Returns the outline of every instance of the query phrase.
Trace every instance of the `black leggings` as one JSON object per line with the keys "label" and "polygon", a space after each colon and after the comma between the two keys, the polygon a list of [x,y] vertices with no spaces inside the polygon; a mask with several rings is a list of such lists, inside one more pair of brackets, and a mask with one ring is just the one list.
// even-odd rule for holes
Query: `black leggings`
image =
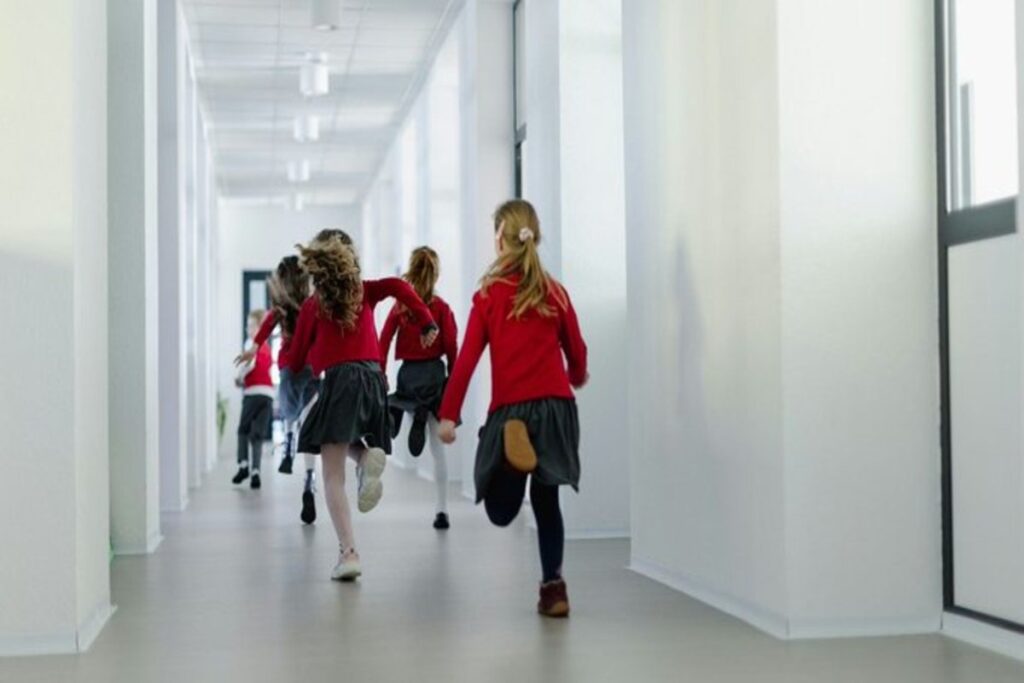
{"label": "black leggings", "polygon": [[[564,526],[560,509],[558,487],[541,484],[530,477],[530,497],[538,529],[539,550],[544,583],[560,578],[564,552]],[[502,467],[494,476],[484,497],[485,509],[490,520],[497,526],[506,527],[516,518],[522,505],[526,487],[527,476]]]}

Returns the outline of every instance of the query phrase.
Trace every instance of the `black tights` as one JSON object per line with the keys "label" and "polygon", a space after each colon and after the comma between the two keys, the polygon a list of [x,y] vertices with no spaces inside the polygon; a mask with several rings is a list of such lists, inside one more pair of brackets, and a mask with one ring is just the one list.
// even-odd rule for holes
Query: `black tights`
{"label": "black tights", "polygon": [[[542,484],[530,477],[530,498],[538,529],[539,549],[544,581],[548,582],[560,578],[564,552],[564,526],[560,509],[558,487]],[[494,476],[484,497],[485,508],[490,520],[497,526],[506,527],[516,518],[522,505],[526,487],[527,476],[502,467]]]}

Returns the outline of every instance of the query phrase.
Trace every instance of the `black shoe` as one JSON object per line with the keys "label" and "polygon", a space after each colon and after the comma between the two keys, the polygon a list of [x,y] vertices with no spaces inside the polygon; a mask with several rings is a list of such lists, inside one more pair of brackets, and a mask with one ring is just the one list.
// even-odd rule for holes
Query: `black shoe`
{"label": "black shoe", "polygon": [[250,476],[248,467],[240,467],[238,471],[232,480],[232,483],[236,485],[240,484],[244,481]]}
{"label": "black shoe", "polygon": [[433,524],[434,529],[439,530],[446,530],[450,528],[449,519],[447,514],[443,512],[437,513],[437,514]]}
{"label": "black shoe", "polygon": [[391,437],[392,439],[396,438],[400,430],[403,417],[403,411],[396,408],[390,408],[391,420]]}
{"label": "black shoe", "polygon": [[316,519],[315,496],[311,489],[307,489],[302,496],[302,510],[300,516],[301,521],[306,525],[310,525],[314,523]]}
{"label": "black shoe", "polygon": [[278,469],[278,472],[284,474],[292,474],[293,470],[293,462],[294,458],[290,455],[286,455],[282,460]]}
{"label": "black shoe", "polygon": [[426,420],[417,415],[414,419],[408,438],[408,445],[411,455],[418,458],[424,450],[426,438]]}
{"label": "black shoe", "polygon": [[259,473],[254,473],[251,478],[250,485],[251,489],[257,490],[261,488],[261,481]]}

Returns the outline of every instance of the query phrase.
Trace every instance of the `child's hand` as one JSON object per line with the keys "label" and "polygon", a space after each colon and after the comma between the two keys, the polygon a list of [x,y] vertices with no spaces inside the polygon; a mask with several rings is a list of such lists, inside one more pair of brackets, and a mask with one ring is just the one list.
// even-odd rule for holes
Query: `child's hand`
{"label": "child's hand", "polygon": [[434,344],[438,337],[439,333],[437,326],[433,326],[422,335],[421,336],[421,343],[423,348],[428,348]]}
{"label": "child's hand", "polygon": [[255,358],[257,351],[255,348],[251,348],[244,351],[235,358],[234,363],[237,366],[249,363]]}
{"label": "child's hand", "polygon": [[439,437],[442,442],[447,445],[453,444],[456,440],[456,423],[450,420],[446,419],[440,422],[439,429]]}

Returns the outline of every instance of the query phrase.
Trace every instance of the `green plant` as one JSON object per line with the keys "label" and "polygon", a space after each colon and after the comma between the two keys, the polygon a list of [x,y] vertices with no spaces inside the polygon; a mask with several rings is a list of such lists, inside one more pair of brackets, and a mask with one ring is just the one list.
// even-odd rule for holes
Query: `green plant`
{"label": "green plant", "polygon": [[218,444],[223,438],[227,421],[228,403],[228,399],[217,392],[216,416],[218,435]]}

